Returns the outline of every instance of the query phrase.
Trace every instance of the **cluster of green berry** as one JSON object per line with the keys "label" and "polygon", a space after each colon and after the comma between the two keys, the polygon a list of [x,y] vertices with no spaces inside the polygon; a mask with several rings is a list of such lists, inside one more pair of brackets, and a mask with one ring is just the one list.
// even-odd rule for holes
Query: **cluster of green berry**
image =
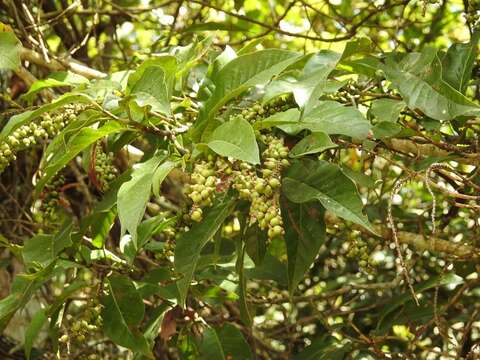
{"label": "cluster of green berry", "polygon": [[258,223],[259,229],[266,230],[270,239],[284,234],[283,222],[279,205],[279,190],[281,183],[281,172],[283,168],[289,165],[288,157],[288,148],[284,146],[283,140],[270,135],[262,135],[261,140],[268,146],[262,154],[262,166],[259,175],[254,167],[246,163],[242,163],[241,170],[233,170],[233,186],[239,193],[240,197],[251,202],[249,214],[250,219],[249,224]]}
{"label": "cluster of green berry", "polygon": [[54,224],[58,219],[58,206],[60,203],[60,196],[62,185],[63,187],[65,183],[65,179],[63,175],[58,175],[47,184],[46,184],[41,196],[40,200],[33,206],[32,213],[34,214],[36,221],[44,225]]}
{"label": "cluster of green berry", "polygon": [[353,99],[359,99],[361,90],[357,88],[357,84],[353,81],[350,81],[337,91],[333,93],[328,93],[324,95],[324,99],[335,101],[346,104],[351,103]]}
{"label": "cluster of green berry", "polygon": [[203,213],[202,208],[207,207],[212,205],[217,182],[214,158],[210,155],[207,160],[194,165],[194,168],[190,178],[192,182],[185,187],[185,195],[189,197],[193,203],[189,215],[190,219],[196,222],[200,222],[203,217]]}
{"label": "cluster of green berry", "polygon": [[83,110],[84,105],[80,104],[68,104],[60,111],[51,116],[49,113],[44,114],[38,119],[28,124],[22,125],[12,132],[4,141],[0,143],[0,172],[2,172],[10,163],[16,159],[17,152],[28,148],[43,140],[54,137],[57,134],[70,122],[75,119],[78,113]]}
{"label": "cluster of green berry", "polygon": [[349,246],[347,254],[346,254],[348,258],[352,259],[356,259],[358,261],[358,265],[363,271],[367,272],[371,272],[374,268],[375,264],[371,256],[371,250],[368,243],[364,239],[358,238],[360,239],[353,239],[349,242]]}
{"label": "cluster of green berry", "polygon": [[292,97],[283,98],[285,97],[279,97],[272,100],[265,104],[257,103],[247,109],[242,110],[241,115],[248,121],[252,123],[261,120],[278,112],[282,112],[288,110],[294,106]]}
{"label": "cluster of green berry", "polygon": [[98,185],[102,191],[108,191],[109,187],[109,183],[115,179],[118,174],[117,168],[113,165],[114,155],[112,152],[108,153],[108,154],[104,152],[101,146],[96,146],[95,151],[95,175]]}
{"label": "cluster of green berry", "polygon": [[87,337],[92,335],[92,333],[99,330],[102,326],[101,307],[100,305],[95,303],[87,305],[85,310],[82,314],[80,319],[73,319],[71,315],[66,318],[72,321],[69,327],[69,333],[65,334],[60,337],[59,342],[66,343],[74,341],[81,343],[85,341]]}

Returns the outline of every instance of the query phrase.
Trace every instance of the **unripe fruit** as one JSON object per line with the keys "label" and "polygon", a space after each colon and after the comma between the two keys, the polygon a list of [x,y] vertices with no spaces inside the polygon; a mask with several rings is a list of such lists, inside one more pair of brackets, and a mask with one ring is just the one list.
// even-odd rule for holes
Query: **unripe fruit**
{"label": "unripe fruit", "polygon": [[223,229],[226,235],[229,235],[233,233],[233,227],[230,225],[226,225]]}
{"label": "unripe fruit", "polygon": [[273,178],[269,180],[269,184],[272,188],[276,188],[280,186],[280,182],[277,178]]}
{"label": "unripe fruit", "polygon": [[202,210],[199,208],[193,211],[191,215],[191,219],[196,222],[200,222],[202,219]]}

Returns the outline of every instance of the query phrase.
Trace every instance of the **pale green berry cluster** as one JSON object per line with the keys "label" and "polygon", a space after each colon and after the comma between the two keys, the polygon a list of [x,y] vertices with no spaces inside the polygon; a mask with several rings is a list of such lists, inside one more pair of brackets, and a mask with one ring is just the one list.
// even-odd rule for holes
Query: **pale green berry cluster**
{"label": "pale green berry cluster", "polygon": [[246,120],[252,123],[261,120],[278,112],[282,112],[287,110],[293,107],[293,103],[290,98],[277,98],[265,104],[256,103],[248,109],[244,109],[241,114]]}
{"label": "pale green berry cluster", "polygon": [[31,122],[31,123],[22,125],[16,129],[2,142],[0,142],[0,172],[2,172],[10,163],[16,159],[16,155],[18,151],[24,150],[40,142],[53,137],[57,134],[71,121],[75,119],[78,113],[83,109],[83,105],[79,104],[71,104],[65,106],[62,110],[56,113],[52,117],[49,113],[44,114],[38,119]]}
{"label": "pale green berry cluster", "polygon": [[65,179],[62,175],[58,175],[52,180],[46,184],[40,198],[40,201],[37,205],[33,210],[34,215],[37,221],[46,225],[52,224],[56,222],[58,216],[57,212],[60,201],[60,195],[61,187],[65,184]]}
{"label": "pale green berry cluster", "polygon": [[75,319],[71,318],[72,322],[68,330],[68,333],[61,336],[59,340],[60,342],[65,343],[75,341],[80,343],[85,341],[87,337],[92,336],[92,333],[100,329],[103,321],[101,315],[101,305],[97,304],[90,304],[82,314],[80,319]]}
{"label": "pale green berry cluster", "polygon": [[267,146],[266,150],[262,153],[262,165],[259,174],[253,166],[245,163],[241,163],[240,170],[233,170],[233,186],[238,192],[240,197],[251,202],[249,214],[250,224],[257,223],[260,229],[267,230],[269,239],[271,239],[284,234],[283,222],[279,203],[279,199],[281,180],[281,173],[284,168],[290,164],[287,159],[288,153],[288,148],[284,146],[283,140],[270,135],[262,135],[262,140]]}
{"label": "pale green berry cluster", "polygon": [[108,153],[108,154],[104,152],[101,146],[97,146],[95,152],[95,173],[97,181],[102,191],[107,191],[109,188],[109,183],[115,179],[118,174],[117,168],[113,165],[114,155],[112,152]]}
{"label": "pale green berry cluster", "polygon": [[363,271],[367,272],[371,272],[376,264],[375,265],[371,255],[371,250],[368,243],[364,240],[360,238],[361,239],[353,239],[349,242],[349,246],[347,254],[346,254],[348,258],[353,259],[357,259],[358,265]]}
{"label": "pale green berry cluster", "polygon": [[189,216],[192,221],[199,222],[203,219],[203,214],[202,208],[204,208],[212,205],[216,189],[217,180],[215,168],[215,164],[213,156],[209,156],[207,161],[202,161],[194,165],[193,171],[191,175],[191,183],[185,187],[185,195],[193,202]]}

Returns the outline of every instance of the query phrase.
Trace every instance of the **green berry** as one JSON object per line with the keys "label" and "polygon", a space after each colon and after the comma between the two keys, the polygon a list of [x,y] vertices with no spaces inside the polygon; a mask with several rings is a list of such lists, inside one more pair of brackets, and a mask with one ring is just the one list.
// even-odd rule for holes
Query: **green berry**
{"label": "green berry", "polygon": [[191,215],[191,219],[196,222],[200,222],[202,219],[202,210],[199,208],[193,211]]}

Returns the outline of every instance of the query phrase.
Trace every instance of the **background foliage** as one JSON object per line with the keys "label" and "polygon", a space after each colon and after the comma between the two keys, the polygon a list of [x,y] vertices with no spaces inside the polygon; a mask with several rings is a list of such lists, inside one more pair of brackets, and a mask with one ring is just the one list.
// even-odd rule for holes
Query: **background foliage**
{"label": "background foliage", "polygon": [[334,1],[312,0],[266,1],[46,0],[0,1],[0,290],[0,358],[134,359],[477,359],[480,339],[478,259],[479,142],[478,23],[479,4],[468,0]]}

